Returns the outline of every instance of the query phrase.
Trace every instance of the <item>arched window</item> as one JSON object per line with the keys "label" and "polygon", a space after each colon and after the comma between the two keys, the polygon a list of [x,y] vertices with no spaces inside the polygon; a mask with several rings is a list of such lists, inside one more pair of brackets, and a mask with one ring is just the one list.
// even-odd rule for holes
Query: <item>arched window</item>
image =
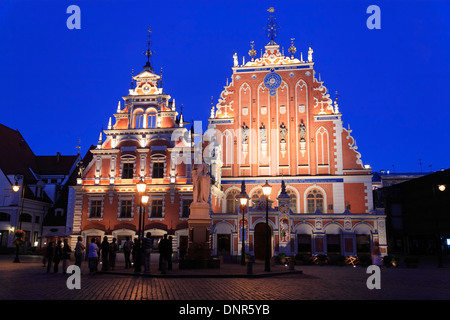
{"label": "arched window", "polygon": [[140,111],[136,113],[135,118],[135,127],[136,129],[140,129],[144,128],[144,117],[143,112]]}
{"label": "arched window", "polygon": [[323,213],[323,209],[324,197],[321,191],[316,189],[315,189],[308,191],[307,200],[307,213],[314,213],[318,210]]}
{"label": "arched window", "polygon": [[235,213],[237,208],[236,205],[237,205],[236,196],[238,193],[238,191],[236,190],[232,190],[228,192],[226,198],[226,213]]}
{"label": "arched window", "polygon": [[266,199],[261,199],[261,196],[263,196],[263,192],[262,189],[258,189],[254,191],[251,196],[251,204],[252,206],[259,201],[264,200]]}
{"label": "arched window", "polygon": [[156,128],[157,115],[155,111],[152,111],[148,113],[148,128]]}
{"label": "arched window", "polygon": [[295,192],[293,190],[287,189],[286,192],[289,195],[290,199],[290,210],[294,213],[298,213],[297,204],[297,196]]}

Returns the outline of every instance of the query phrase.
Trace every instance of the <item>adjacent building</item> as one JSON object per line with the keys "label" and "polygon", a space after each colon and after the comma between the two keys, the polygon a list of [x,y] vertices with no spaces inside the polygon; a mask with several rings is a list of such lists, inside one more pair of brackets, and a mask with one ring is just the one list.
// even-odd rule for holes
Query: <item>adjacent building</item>
{"label": "adjacent building", "polygon": [[[191,162],[192,155],[191,131],[185,128],[186,123],[181,112],[176,111],[175,99],[165,92],[161,84],[162,77],[154,72],[149,59],[141,72],[133,77],[133,84],[127,95],[119,102],[106,130],[101,131],[97,146],[90,150],[92,159],[84,164],[84,169],[79,175],[77,184],[74,189],[73,233],[72,244],[75,244],[77,236],[82,236],[87,244],[94,237],[101,241],[105,236],[110,240],[116,238],[120,248],[127,237],[131,239],[135,238],[141,229],[145,233],[151,232],[155,247],[166,232],[174,236],[173,247],[187,247],[189,206],[192,201]],[[140,193],[136,187],[139,182],[146,183],[146,190]],[[149,197],[147,203],[142,202],[142,194]],[[151,53],[150,48],[147,52],[149,58]]]}
{"label": "adjacent building", "polygon": [[[67,183],[71,174],[75,171],[79,156],[75,155],[64,156],[59,153],[49,156],[43,156],[35,155],[19,131],[0,124],[0,147],[3,151],[0,160],[0,247],[3,252],[13,248],[14,232],[19,229],[25,231],[25,242],[24,251],[40,249],[47,240],[45,233],[46,225],[44,221],[48,215],[52,215],[54,210],[54,203],[62,201],[61,197],[63,188]],[[66,204],[64,209],[60,210],[61,215],[66,214]],[[66,225],[65,219],[62,224]],[[51,229],[52,225],[47,227]]]}

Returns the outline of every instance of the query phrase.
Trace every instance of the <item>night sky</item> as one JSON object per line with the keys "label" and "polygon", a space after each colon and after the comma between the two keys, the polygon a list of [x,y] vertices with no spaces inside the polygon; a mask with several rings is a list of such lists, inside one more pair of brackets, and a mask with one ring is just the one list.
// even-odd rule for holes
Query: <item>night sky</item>
{"label": "night sky", "polygon": [[[280,27],[277,43],[287,52],[291,38],[295,38],[298,55],[301,51],[305,60],[310,44],[314,50],[316,78],[319,74],[334,101],[336,90],[340,96],[339,108],[343,115],[344,127],[350,126],[363,162],[372,166],[374,171],[387,170],[394,172],[428,172],[450,167],[450,1],[266,1],[218,0],[200,1],[95,1],[37,1],[1,0],[0,5],[0,94],[1,104],[0,123],[20,131],[36,155],[74,155],[80,138],[82,155],[96,142],[102,127],[106,129],[109,117],[115,113],[119,100],[129,92],[132,68],[136,74],[144,69],[148,25],[152,30],[152,65],[158,74],[163,67],[163,89],[174,98],[178,107],[182,104],[185,120],[203,120],[205,125],[210,114],[211,97],[217,102],[223,87],[232,74],[233,53],[237,51],[240,65],[244,55],[247,62],[250,42],[254,41],[258,55],[267,43],[264,28],[269,17],[268,8],[275,7],[274,15]],[[66,12],[68,5],[78,5],[81,10],[81,29],[68,30],[66,20],[71,16]],[[381,29],[367,29],[366,22],[371,14],[365,13],[369,5],[378,5],[381,10]]]}

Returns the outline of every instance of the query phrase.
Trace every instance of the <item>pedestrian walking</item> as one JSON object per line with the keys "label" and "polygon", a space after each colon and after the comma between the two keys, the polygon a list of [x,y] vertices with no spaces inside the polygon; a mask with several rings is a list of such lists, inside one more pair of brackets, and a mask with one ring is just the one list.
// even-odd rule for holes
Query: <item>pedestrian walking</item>
{"label": "pedestrian walking", "polygon": [[153,246],[153,241],[151,237],[151,233],[149,232],[147,232],[146,236],[147,237],[143,239],[144,262],[144,272],[149,273],[150,271],[150,264],[151,254]]}
{"label": "pedestrian walking", "polygon": [[108,268],[109,248],[110,244],[108,241],[107,235],[106,237],[105,235],[101,244],[101,248],[102,266],[102,271],[107,271],[108,269]]}
{"label": "pedestrian walking", "polygon": [[54,243],[55,242],[51,241],[48,244],[47,248],[46,246],[46,251],[47,269],[47,273],[50,272],[51,267],[54,255]]}
{"label": "pedestrian walking", "polygon": [[63,274],[66,274],[66,271],[67,261],[70,260],[70,254],[72,251],[69,244],[67,239],[64,239],[63,243],[62,256],[62,262]]}
{"label": "pedestrian walking", "polygon": [[123,249],[125,262],[125,269],[131,268],[131,264],[130,257],[133,247],[133,243],[128,236],[127,236],[125,241],[123,245]]}
{"label": "pedestrian walking", "polygon": [[112,242],[110,245],[109,252],[109,265],[111,268],[111,270],[114,270],[115,266],[116,256],[118,250],[118,246],[116,242],[117,240],[118,239],[114,238],[113,237]]}
{"label": "pedestrian walking", "polygon": [[92,275],[96,273],[97,271],[98,257],[98,253],[99,249],[96,243],[96,239],[94,238],[91,239],[91,243],[89,246],[88,260],[89,268],[89,274]]}
{"label": "pedestrian walking", "polygon": [[85,247],[83,243],[83,239],[82,236],[78,236],[74,254],[75,258],[75,265],[77,265],[81,270],[81,265],[83,256],[85,249]]}
{"label": "pedestrian walking", "polygon": [[60,240],[59,239],[55,248],[53,257],[54,269],[53,267],[54,273],[58,273],[59,264],[61,260],[62,256],[62,241]]}

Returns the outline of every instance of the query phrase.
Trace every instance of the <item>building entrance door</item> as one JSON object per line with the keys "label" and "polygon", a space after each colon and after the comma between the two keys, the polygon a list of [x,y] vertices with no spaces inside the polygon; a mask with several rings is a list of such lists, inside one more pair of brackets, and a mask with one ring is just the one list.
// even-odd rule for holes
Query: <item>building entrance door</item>
{"label": "building entrance door", "polygon": [[[254,254],[255,260],[261,261],[265,261],[266,249],[266,224],[265,222],[261,222],[256,225],[254,231]],[[269,226],[270,230],[269,232],[270,242],[270,256],[272,256],[272,230]]]}

